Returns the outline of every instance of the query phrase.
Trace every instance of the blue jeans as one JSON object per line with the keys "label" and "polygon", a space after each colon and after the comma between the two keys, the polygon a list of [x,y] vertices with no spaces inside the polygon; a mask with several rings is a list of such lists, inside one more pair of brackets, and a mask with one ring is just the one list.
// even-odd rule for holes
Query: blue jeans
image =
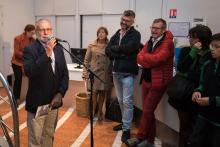
{"label": "blue jeans", "polygon": [[133,116],[133,105],[134,101],[133,98],[134,88],[134,84],[135,76],[133,75],[129,75],[118,73],[113,73],[113,80],[117,97],[119,102],[120,107],[122,115],[122,119],[123,127],[122,125],[123,131],[130,130],[132,122]]}

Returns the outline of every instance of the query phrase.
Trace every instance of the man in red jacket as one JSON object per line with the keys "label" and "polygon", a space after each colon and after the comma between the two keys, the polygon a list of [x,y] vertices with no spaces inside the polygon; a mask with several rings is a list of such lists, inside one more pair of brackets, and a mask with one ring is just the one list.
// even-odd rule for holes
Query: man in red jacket
{"label": "man in red jacket", "polygon": [[130,147],[130,146],[145,147],[149,147],[153,146],[156,132],[156,125],[154,113],[155,110],[165,91],[168,81],[172,78],[173,72],[173,64],[174,48],[173,37],[172,33],[166,30],[167,25],[165,20],[160,18],[154,20],[151,29],[151,36],[149,40],[142,49],[137,56],[137,60],[138,64],[142,66],[142,74],[141,78],[142,86],[142,109],[143,111],[138,132],[136,138],[129,139],[126,143]]}

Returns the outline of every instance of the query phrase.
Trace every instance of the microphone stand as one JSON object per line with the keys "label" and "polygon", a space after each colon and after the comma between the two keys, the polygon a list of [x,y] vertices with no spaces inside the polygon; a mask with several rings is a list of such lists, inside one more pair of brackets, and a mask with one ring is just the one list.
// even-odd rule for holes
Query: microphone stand
{"label": "microphone stand", "polygon": [[89,73],[90,85],[91,89],[89,105],[90,117],[90,131],[91,129],[90,138],[90,146],[93,147],[94,145],[93,130],[93,97],[92,99],[93,95],[93,87],[94,77],[101,81],[102,83],[106,83],[101,79],[88,67],[84,64],[85,63],[80,60],[80,59],[70,52],[71,47],[70,46],[69,42],[65,40],[58,40],[61,42],[67,43],[68,45],[69,50],[67,50],[67,49],[63,47],[64,50],[73,58],[79,63],[84,66]]}

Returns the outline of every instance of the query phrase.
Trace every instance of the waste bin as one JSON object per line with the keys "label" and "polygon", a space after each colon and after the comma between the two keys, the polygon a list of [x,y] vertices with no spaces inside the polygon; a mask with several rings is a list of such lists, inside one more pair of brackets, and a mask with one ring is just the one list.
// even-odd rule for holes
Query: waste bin
{"label": "waste bin", "polygon": [[76,99],[76,111],[78,116],[82,116],[85,117],[89,116],[89,99],[86,93],[76,93],[75,97]]}

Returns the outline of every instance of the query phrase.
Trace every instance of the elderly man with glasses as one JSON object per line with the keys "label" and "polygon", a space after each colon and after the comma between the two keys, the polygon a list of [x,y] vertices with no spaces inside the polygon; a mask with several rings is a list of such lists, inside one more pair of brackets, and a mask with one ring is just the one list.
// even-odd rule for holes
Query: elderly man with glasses
{"label": "elderly man with glasses", "polygon": [[[28,147],[53,147],[53,137],[55,130],[57,122],[58,116],[58,108],[62,106],[62,100],[68,88],[68,83],[69,79],[67,67],[66,62],[64,56],[63,47],[51,36],[53,35],[52,30],[51,23],[46,19],[41,19],[36,22],[36,32],[37,40],[30,45],[24,49],[24,69],[25,73],[28,77],[29,81],[29,85],[27,94],[26,99],[27,121],[28,135]],[[45,108],[45,105],[49,107],[48,111],[42,120],[41,117],[37,117],[36,114],[37,110],[41,110]],[[43,121],[44,123],[37,124],[37,122],[42,122]]]}

